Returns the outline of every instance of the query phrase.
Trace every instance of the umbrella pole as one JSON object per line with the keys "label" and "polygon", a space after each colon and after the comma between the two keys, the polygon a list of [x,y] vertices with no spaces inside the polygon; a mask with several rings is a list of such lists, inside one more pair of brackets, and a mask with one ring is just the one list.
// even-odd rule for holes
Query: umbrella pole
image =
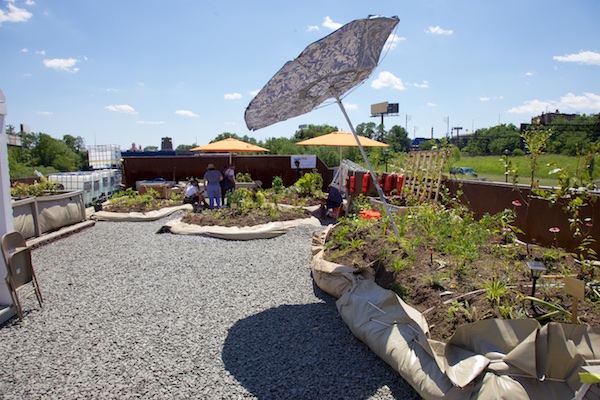
{"label": "umbrella pole", "polygon": [[[362,145],[361,144],[354,127],[351,122],[341,101],[337,93],[331,88],[334,96],[344,116],[350,127],[351,131],[354,136],[360,151],[372,177],[381,201],[382,201],[385,210],[390,220],[392,227],[397,238],[400,239],[400,235],[397,228],[395,220],[391,212],[390,211],[383,192],[375,175],[374,172]],[[341,163],[341,156],[340,161]]]}

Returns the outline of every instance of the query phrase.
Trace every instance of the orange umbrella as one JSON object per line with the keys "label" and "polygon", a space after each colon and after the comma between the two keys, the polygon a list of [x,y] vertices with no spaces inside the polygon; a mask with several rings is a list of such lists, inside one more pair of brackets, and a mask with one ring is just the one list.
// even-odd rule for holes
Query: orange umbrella
{"label": "orange umbrella", "polygon": [[[243,152],[269,152],[269,150],[265,148],[259,146],[244,142],[234,138],[228,138],[222,140],[205,145],[197,147],[190,149],[193,151],[212,152],[216,153],[227,152],[232,153]],[[230,155],[230,163],[231,161],[231,154]]]}
{"label": "orange umbrella", "polygon": [[[342,147],[358,147],[358,144],[353,134],[349,132],[338,131],[319,136],[296,143],[299,145],[314,146],[340,146],[340,164],[342,159]],[[363,147],[386,147],[390,145],[366,137],[357,135],[358,139]]]}

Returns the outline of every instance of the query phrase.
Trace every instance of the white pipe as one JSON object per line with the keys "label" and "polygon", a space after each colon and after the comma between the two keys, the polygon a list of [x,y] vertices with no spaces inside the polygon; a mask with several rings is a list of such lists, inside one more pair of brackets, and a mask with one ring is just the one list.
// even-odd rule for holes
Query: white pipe
{"label": "white pipe", "polygon": [[[6,233],[14,230],[10,188],[10,179],[8,162],[7,137],[5,127],[5,117],[7,113],[6,99],[1,89],[0,92],[0,238]],[[6,267],[3,257],[0,257],[0,280],[0,304],[7,305],[12,304],[10,293],[6,284]]]}

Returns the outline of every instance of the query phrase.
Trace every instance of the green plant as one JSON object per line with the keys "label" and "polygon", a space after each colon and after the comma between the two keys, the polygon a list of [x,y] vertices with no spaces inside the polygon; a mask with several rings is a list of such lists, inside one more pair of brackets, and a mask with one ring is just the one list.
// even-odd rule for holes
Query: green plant
{"label": "green plant", "polygon": [[11,196],[15,198],[26,197],[35,197],[53,195],[58,193],[59,189],[59,183],[54,181],[47,180],[47,179],[43,177],[38,181],[34,182],[33,184],[17,183],[11,187]]}
{"label": "green plant", "polygon": [[424,280],[424,284],[435,289],[444,289],[447,278],[444,274],[436,273],[430,273],[425,276]]}
{"label": "green plant", "polygon": [[274,176],[272,182],[272,188],[274,192],[274,193],[278,194],[283,192],[284,187],[283,180],[280,176]]}
{"label": "green plant", "polygon": [[318,193],[322,189],[323,185],[323,179],[321,174],[315,169],[311,172],[306,173],[301,177],[298,180],[295,184],[301,194],[309,195],[313,195]]}
{"label": "green plant", "polygon": [[447,316],[450,320],[454,320],[458,319],[462,317],[469,322],[474,322],[478,320],[478,313],[476,307],[469,305],[469,301],[461,302],[454,300],[447,310]]}
{"label": "green plant", "polygon": [[406,300],[408,296],[409,291],[408,287],[407,287],[396,282],[393,282],[390,287],[390,289],[398,295],[402,300]]}
{"label": "green plant", "polygon": [[253,180],[251,176],[248,172],[242,173],[243,172],[238,172],[235,178],[237,182],[253,182]]}
{"label": "green plant", "polygon": [[365,240],[358,238],[352,238],[349,242],[351,248],[353,249],[357,249],[364,244],[365,244]]}
{"label": "green plant", "polygon": [[498,280],[495,276],[492,280],[488,280],[484,283],[484,287],[486,291],[486,298],[490,303],[494,303],[499,306],[502,299],[508,292],[507,282],[503,280]]}
{"label": "green plant", "polygon": [[572,313],[560,306],[556,304],[540,299],[536,297],[528,296],[524,296],[522,299],[524,309],[525,307],[525,302],[530,301],[535,304],[539,304],[551,309],[552,311],[546,313],[535,317],[538,320],[545,320],[553,317],[559,314],[563,314],[569,318],[572,316]]}
{"label": "green plant", "polygon": [[412,265],[411,258],[409,257],[395,257],[392,261],[392,266],[391,264],[392,269],[395,273],[399,273],[405,270],[410,269],[411,263]]}

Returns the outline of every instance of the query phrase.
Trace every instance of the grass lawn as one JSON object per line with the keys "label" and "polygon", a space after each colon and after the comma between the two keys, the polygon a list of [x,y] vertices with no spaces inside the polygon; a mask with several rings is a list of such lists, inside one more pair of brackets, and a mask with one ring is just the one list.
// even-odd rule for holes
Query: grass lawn
{"label": "grass lawn", "polygon": [[[549,186],[558,185],[557,174],[549,175],[550,171],[556,168],[561,168],[568,169],[572,175],[582,176],[584,172],[583,159],[570,156],[550,154],[544,154],[539,157],[537,165],[537,170],[535,178],[539,181],[540,185]],[[451,158],[446,165],[445,171],[447,174],[450,166],[461,166],[473,168],[478,174],[478,179],[484,179],[488,181],[494,181],[505,182],[505,169],[502,161],[501,156],[463,156],[457,161]],[[530,160],[528,156],[509,156],[511,163],[518,168],[518,183],[529,185],[530,181],[531,171],[530,164]],[[600,187],[600,168],[596,167],[594,173],[594,182]],[[600,166],[600,156],[596,156],[595,162],[597,166]],[[507,179],[511,183],[511,176]],[[458,176],[461,178],[472,179],[460,176]]]}

